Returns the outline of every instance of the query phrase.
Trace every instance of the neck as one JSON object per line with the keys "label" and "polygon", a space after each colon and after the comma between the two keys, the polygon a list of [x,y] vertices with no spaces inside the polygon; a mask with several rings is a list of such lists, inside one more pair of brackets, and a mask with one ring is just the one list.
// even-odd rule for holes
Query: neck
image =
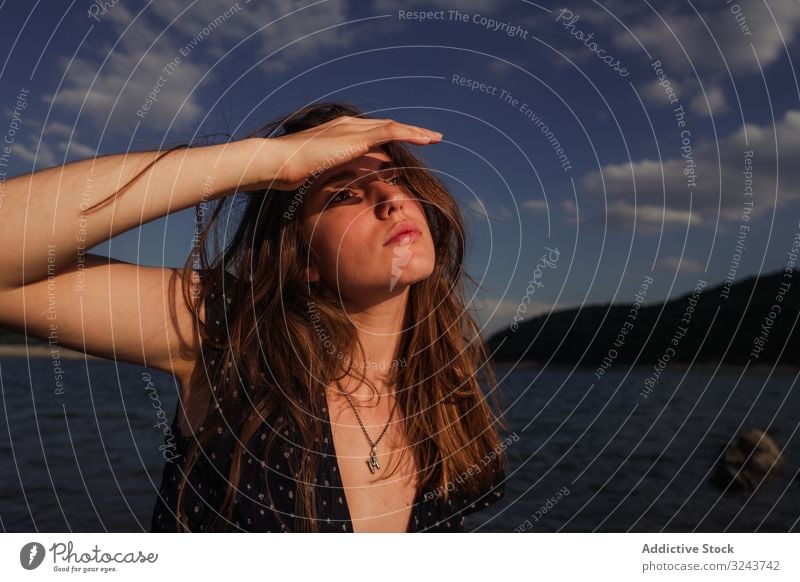
{"label": "neck", "polygon": [[[343,389],[347,391],[355,402],[373,400],[376,388],[380,397],[394,392],[394,387],[386,384],[394,368],[405,365],[405,361],[397,356],[397,349],[404,331],[405,316],[408,300],[408,287],[401,293],[393,296],[380,303],[376,303],[347,312],[357,330],[359,342],[363,348],[366,361],[358,361],[353,364],[354,369],[347,378],[340,380]],[[374,387],[374,389],[358,379],[357,373],[362,373]]]}

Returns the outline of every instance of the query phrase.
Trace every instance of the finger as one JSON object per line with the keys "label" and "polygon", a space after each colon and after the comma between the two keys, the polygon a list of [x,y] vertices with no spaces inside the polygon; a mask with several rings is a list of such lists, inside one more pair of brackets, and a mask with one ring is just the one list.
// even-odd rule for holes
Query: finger
{"label": "finger", "polygon": [[442,133],[426,128],[419,126],[408,124],[404,124],[400,123],[399,128],[403,129],[407,129],[418,132],[422,135],[429,136],[433,139],[439,140],[443,137]]}
{"label": "finger", "polygon": [[415,129],[419,131],[424,135],[431,137],[431,143],[436,143],[440,142],[444,135],[440,132],[426,128],[418,126],[408,126]]}
{"label": "finger", "polygon": [[403,141],[410,141],[414,143],[434,143],[440,141],[443,136],[441,133],[415,126],[395,122],[391,122],[374,129],[372,131],[380,142],[396,140]]}
{"label": "finger", "polygon": [[308,133],[308,135],[328,135],[332,136],[345,133],[356,130],[362,131],[372,129],[384,124],[391,120],[362,119],[345,116],[341,116],[322,124],[306,129],[303,133]]}

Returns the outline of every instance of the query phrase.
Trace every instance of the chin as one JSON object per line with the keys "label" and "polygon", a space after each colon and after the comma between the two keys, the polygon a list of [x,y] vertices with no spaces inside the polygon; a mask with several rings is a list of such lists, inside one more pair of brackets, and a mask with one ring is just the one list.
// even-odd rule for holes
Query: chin
{"label": "chin", "polygon": [[433,273],[434,266],[431,262],[421,260],[417,261],[412,260],[409,264],[402,266],[396,265],[389,277],[389,286],[390,290],[410,286],[426,279]]}

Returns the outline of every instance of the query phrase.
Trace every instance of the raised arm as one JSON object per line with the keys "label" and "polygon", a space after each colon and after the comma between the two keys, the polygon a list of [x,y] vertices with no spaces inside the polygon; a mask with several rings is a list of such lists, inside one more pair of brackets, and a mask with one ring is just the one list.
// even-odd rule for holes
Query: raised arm
{"label": "raised arm", "polygon": [[[0,217],[0,325],[86,353],[161,369],[187,379],[199,354],[192,314],[183,302],[180,269],[144,267],[95,255],[81,255],[81,251],[167,214],[240,191],[270,188],[289,190],[296,188],[324,162],[344,163],[366,152],[373,145],[395,139],[425,145],[441,138],[426,130],[392,121],[343,117],[299,133],[271,139],[251,138],[218,145],[175,150],[171,152],[133,152],[77,161],[13,178],[5,182]],[[203,305],[198,310],[203,320]]]}
{"label": "raised arm", "polygon": [[[6,181],[0,215],[4,227],[0,231],[0,248],[4,249],[0,263],[0,291],[21,287],[42,279],[77,261],[81,248],[90,248],[124,232],[172,212],[187,208],[207,199],[213,199],[232,193],[237,188],[257,180],[259,141],[249,139],[225,144],[163,152],[132,152],[82,160],[16,177]],[[109,200],[115,192],[127,184],[127,188]]]}
{"label": "raised arm", "polygon": [[249,139],[226,144],[161,152],[134,152],[78,161],[14,178],[6,182],[3,203],[0,207],[0,249],[0,325],[53,343],[101,357],[145,365],[187,377],[198,351],[191,314],[183,303],[180,269],[144,267],[81,252],[124,232],[172,212],[231,193],[262,178],[258,168],[262,154],[260,140]]}

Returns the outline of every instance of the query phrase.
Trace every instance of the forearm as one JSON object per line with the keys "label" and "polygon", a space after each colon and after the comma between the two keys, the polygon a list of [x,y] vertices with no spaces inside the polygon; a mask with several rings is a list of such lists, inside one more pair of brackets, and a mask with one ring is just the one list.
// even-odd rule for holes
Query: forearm
{"label": "forearm", "polygon": [[[246,139],[225,144],[175,150],[163,156],[145,172],[141,171],[159,156],[159,152],[133,152],[77,161],[13,178],[6,182],[0,207],[0,289],[19,287],[44,278],[77,260],[81,249],[88,249],[124,232],[165,215],[214,199],[229,195],[246,185],[262,180],[268,172],[258,160],[264,157],[265,140]],[[91,210],[141,173],[115,200],[97,209]]]}

